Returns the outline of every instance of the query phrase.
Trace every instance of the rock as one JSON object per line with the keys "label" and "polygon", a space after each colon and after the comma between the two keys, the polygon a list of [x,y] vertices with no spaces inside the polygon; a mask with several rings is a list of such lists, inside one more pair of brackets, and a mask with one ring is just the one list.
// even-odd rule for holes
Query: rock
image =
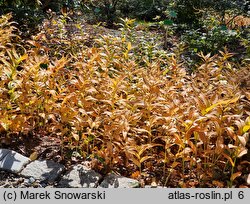
{"label": "rock", "polygon": [[5,149],[0,149],[0,169],[1,169],[12,172],[13,173],[19,173],[24,167],[26,165],[30,162],[30,159],[14,151],[9,150]]}
{"label": "rock", "polygon": [[99,181],[102,177],[101,175],[96,172],[92,170],[91,170],[85,166],[81,165],[75,165],[72,170],[65,175],[63,177],[59,183],[58,187],[62,187],[79,188],[96,188],[98,185]]}
{"label": "rock", "polygon": [[138,188],[140,186],[138,181],[133,179],[120,176],[113,174],[109,174],[103,181],[100,185],[100,187],[105,188]]}
{"label": "rock", "polygon": [[11,150],[5,149],[0,149],[0,162],[9,152],[10,154]]}
{"label": "rock", "polygon": [[35,160],[29,164],[21,171],[20,175],[26,177],[33,177],[33,178],[41,181],[52,182],[56,180],[60,175],[64,169],[64,166],[53,161],[47,160]]}
{"label": "rock", "polygon": [[149,185],[145,185],[144,189],[145,188],[167,188],[163,186],[155,186]]}
{"label": "rock", "polygon": [[36,180],[32,177],[30,177],[27,182],[30,184],[33,184]]}

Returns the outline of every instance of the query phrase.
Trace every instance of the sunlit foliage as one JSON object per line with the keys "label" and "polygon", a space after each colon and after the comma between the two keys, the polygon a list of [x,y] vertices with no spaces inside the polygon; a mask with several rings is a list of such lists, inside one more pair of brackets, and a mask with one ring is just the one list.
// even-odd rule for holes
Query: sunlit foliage
{"label": "sunlit foliage", "polygon": [[13,27],[9,15],[0,17],[0,143],[7,145],[15,138],[30,137],[34,138],[38,135],[53,137],[60,140],[61,153],[65,159],[70,160],[76,152],[84,160],[88,159],[95,170],[106,173],[112,170],[143,181],[147,184],[154,180],[161,185],[173,187],[229,187],[243,185],[241,181],[237,180],[240,176],[249,172],[249,140],[250,118],[249,65],[238,69],[228,60],[233,56],[225,48],[217,55],[199,53],[200,57],[203,62],[192,75],[188,74],[180,59],[178,52],[159,52],[152,44],[147,48],[145,41],[134,41],[132,25],[134,20],[123,19],[123,27],[120,35],[116,36],[103,34],[95,38],[90,45],[83,43],[89,40],[83,28],[76,24],[80,38],[67,37],[67,26],[63,23],[64,15],[59,19],[53,18],[44,25],[44,30],[23,44],[14,43]]}

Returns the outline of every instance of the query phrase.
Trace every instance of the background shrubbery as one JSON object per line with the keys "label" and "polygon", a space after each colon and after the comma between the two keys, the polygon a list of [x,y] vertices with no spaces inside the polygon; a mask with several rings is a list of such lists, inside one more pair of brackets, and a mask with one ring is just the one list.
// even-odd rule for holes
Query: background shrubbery
{"label": "background shrubbery", "polygon": [[[90,1],[92,2],[86,1],[84,11],[87,11],[93,14],[98,21],[106,19],[107,25],[109,27],[113,27],[115,22],[119,21],[119,17],[130,17],[153,22],[164,30],[172,35],[180,36],[181,41],[185,43],[186,49],[186,53],[183,53],[185,61],[192,71],[193,63],[197,62],[197,53],[201,51],[206,54],[210,53],[215,54],[225,46],[233,53],[236,49],[241,50],[242,55],[232,59],[239,62],[243,60],[245,55],[249,57],[249,27],[239,21],[236,23],[237,16],[244,17],[249,16],[249,1],[218,1],[196,0],[188,1],[184,0],[166,1],[154,1],[150,0],[142,1],[136,1],[132,0],[118,1]],[[247,24],[249,25],[250,20],[249,19]]]}

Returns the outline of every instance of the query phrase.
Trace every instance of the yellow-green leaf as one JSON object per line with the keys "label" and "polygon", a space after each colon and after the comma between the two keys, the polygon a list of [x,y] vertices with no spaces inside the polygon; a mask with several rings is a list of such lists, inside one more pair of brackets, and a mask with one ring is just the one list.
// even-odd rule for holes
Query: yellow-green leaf
{"label": "yellow-green leaf", "polygon": [[220,105],[227,105],[231,103],[234,103],[239,100],[240,96],[236,96],[238,97],[232,98],[234,99],[222,100],[212,105],[205,109],[202,114],[204,115],[212,110],[216,107]]}
{"label": "yellow-green leaf", "polygon": [[23,55],[19,58],[17,62],[18,64],[23,61],[27,59],[29,57],[27,56],[29,55],[25,54]]}
{"label": "yellow-green leaf", "polygon": [[127,49],[128,51],[131,50],[132,47],[131,42],[128,42]]}
{"label": "yellow-green leaf", "polygon": [[245,133],[250,129],[250,125],[245,125],[243,128],[243,132]]}

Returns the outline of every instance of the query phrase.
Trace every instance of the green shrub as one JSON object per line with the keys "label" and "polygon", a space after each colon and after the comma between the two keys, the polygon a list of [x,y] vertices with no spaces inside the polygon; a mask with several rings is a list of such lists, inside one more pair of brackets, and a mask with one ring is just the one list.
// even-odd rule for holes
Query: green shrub
{"label": "green shrub", "polygon": [[239,41],[239,39],[240,31],[227,29],[227,27],[219,24],[209,27],[206,25],[199,29],[194,29],[186,30],[181,37],[181,40],[185,42],[189,45],[189,49],[194,52],[197,53],[201,51],[202,51],[207,54],[211,52],[213,54],[215,54],[225,46],[226,46],[230,47],[233,51],[234,48],[238,46],[237,41]]}
{"label": "green shrub", "polygon": [[216,12],[216,13],[221,21],[221,22],[225,21],[225,15],[228,13],[233,11],[236,15],[238,15],[242,14],[247,15],[248,8],[249,2],[248,0],[233,0],[227,1],[207,0],[172,0],[169,4],[169,9],[170,9],[174,10],[177,14],[177,16],[176,23],[181,24],[186,24],[192,27],[198,28],[199,26],[203,24],[204,16],[206,17],[207,13],[213,11],[211,12]]}
{"label": "green shrub", "polygon": [[33,31],[35,31],[37,27],[42,21],[45,17],[45,12],[47,9],[51,9],[51,10],[56,12],[60,11],[60,8],[67,2],[72,0],[0,0],[0,15],[6,14],[8,13],[12,13],[13,20],[19,24],[19,30],[20,30],[27,36],[31,35]]}
{"label": "green shrub", "polygon": [[92,1],[87,1],[82,4],[82,9],[85,13],[86,12],[94,17],[96,21],[104,21],[106,22],[108,27],[113,27],[114,23],[117,20],[122,17],[138,18],[141,19],[148,20],[152,20],[155,16],[160,15],[162,15],[162,13],[166,8],[167,4],[166,1],[160,0],[145,0],[141,1],[133,0],[94,0]]}
{"label": "green shrub", "polygon": [[[248,38],[249,29],[238,26],[231,26],[236,16],[248,16],[247,10],[249,1],[241,1],[233,0],[235,1],[195,0],[178,0],[176,1],[169,1],[168,9],[165,11],[166,19],[163,21],[167,29],[174,30],[174,35],[179,36],[181,41],[184,42],[186,48],[183,54],[185,62],[193,69],[196,62],[200,59],[197,55],[197,53],[202,52],[206,54],[210,53],[213,54],[218,54],[225,46],[232,52],[236,53],[237,57],[231,59],[241,62],[245,57],[249,49],[249,36]],[[237,54],[237,50],[241,50],[241,54]]]}
{"label": "green shrub", "polygon": [[144,0],[140,1],[132,0],[127,0],[123,2],[120,7],[121,13],[126,16],[126,15],[130,17],[134,17],[145,20],[150,21],[158,15],[161,16],[167,5],[167,1],[161,0]]}

